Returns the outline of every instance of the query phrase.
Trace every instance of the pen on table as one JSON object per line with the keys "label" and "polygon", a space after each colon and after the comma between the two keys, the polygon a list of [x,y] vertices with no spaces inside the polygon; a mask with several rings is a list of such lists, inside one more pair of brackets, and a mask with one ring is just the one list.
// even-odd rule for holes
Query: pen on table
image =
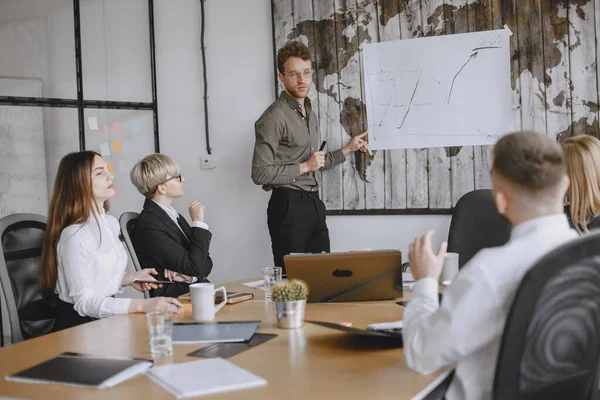
{"label": "pen on table", "polygon": [[319,151],[323,151],[325,147],[327,142],[324,139],[324,142],[323,140],[319,149]]}

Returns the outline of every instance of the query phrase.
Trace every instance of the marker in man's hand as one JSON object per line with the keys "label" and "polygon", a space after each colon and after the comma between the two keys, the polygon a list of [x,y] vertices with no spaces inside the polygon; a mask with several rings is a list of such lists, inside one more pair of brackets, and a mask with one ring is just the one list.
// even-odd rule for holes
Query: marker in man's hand
{"label": "marker in man's hand", "polygon": [[319,149],[319,151],[323,151],[325,147],[327,142],[326,141],[322,141],[321,145]]}

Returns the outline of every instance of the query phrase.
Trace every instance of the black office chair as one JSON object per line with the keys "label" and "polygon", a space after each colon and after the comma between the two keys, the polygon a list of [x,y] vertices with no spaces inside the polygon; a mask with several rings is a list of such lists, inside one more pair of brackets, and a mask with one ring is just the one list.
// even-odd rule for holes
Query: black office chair
{"label": "black office chair", "polygon": [[[40,283],[41,274],[40,261],[43,239],[46,227],[46,217],[35,214],[18,213],[10,215],[0,219],[0,282],[7,310],[10,333],[10,343],[12,344],[50,332],[54,325],[55,312],[52,305],[43,299]],[[4,338],[0,331],[1,343],[4,347]]]}
{"label": "black office chair", "polygon": [[600,398],[598,382],[600,351],[600,232],[580,237],[556,249],[542,259],[526,274],[519,287],[506,322],[498,358],[492,397],[496,400],[523,400],[556,399],[583,400]]}
{"label": "black office chair", "polygon": [[[485,248],[502,246],[509,240],[512,227],[509,221],[500,215],[497,211],[491,189],[481,189],[469,192],[462,196],[457,203],[453,213],[449,230],[447,252],[459,253],[459,268],[463,267],[476,253]],[[404,272],[411,265],[407,262],[403,264]]]}
{"label": "black office chair", "polygon": [[454,252],[459,254],[459,268],[466,264],[476,253],[485,248],[503,246],[509,239],[512,227],[509,221],[500,215],[497,211],[491,189],[481,189],[468,192],[460,198],[455,207],[451,221],[448,238],[448,252]]}
{"label": "black office chair", "polygon": [[[136,271],[139,271],[143,268],[141,267],[131,240],[131,234],[135,225],[135,220],[139,217],[139,213],[133,212],[124,212],[119,218],[120,229],[121,231],[120,239],[125,242],[125,244]],[[143,291],[144,298],[150,298],[148,291]]]}

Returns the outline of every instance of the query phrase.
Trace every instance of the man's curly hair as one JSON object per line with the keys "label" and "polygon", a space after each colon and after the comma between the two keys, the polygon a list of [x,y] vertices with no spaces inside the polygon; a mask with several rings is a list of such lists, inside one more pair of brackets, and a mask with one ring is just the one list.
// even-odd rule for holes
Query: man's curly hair
{"label": "man's curly hair", "polygon": [[285,73],[284,68],[284,63],[291,57],[296,57],[300,58],[305,61],[311,61],[311,58],[309,50],[307,46],[301,42],[297,41],[289,41],[282,47],[278,50],[277,55],[277,63],[278,71],[283,74]]}

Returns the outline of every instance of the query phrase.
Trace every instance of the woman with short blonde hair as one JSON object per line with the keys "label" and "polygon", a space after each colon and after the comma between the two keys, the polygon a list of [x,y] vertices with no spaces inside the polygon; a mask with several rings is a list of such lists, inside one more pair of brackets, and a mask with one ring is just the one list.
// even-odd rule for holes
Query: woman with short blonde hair
{"label": "woman with short blonde hair", "polygon": [[595,219],[600,213],[600,140],[590,135],[579,135],[567,139],[563,145],[565,156],[567,174],[570,180],[570,184],[566,197],[569,204],[568,213],[574,227],[580,232],[586,232],[591,229],[600,227],[600,219]]}
{"label": "woman with short blonde hair", "polygon": [[175,282],[150,291],[151,296],[165,296],[176,297],[189,291],[189,284],[198,281],[206,281],[212,269],[213,264],[209,254],[209,248],[212,235],[208,226],[204,221],[204,205],[197,201],[192,201],[188,207],[191,224],[172,206],[172,202],[183,195],[184,179],[177,163],[164,154],[151,154],[138,161],[130,173],[130,179],[139,192],[146,198],[141,212],[135,223],[131,236],[135,252],[142,266],[156,269],[160,276]]}
{"label": "woman with short blonde hair", "polygon": [[176,177],[180,176],[180,169],[177,163],[169,157],[165,155],[156,153],[147,156],[141,161],[136,164],[130,173],[130,180],[140,193],[144,195],[147,199],[151,199],[154,195],[159,185],[163,184],[169,177]]}

